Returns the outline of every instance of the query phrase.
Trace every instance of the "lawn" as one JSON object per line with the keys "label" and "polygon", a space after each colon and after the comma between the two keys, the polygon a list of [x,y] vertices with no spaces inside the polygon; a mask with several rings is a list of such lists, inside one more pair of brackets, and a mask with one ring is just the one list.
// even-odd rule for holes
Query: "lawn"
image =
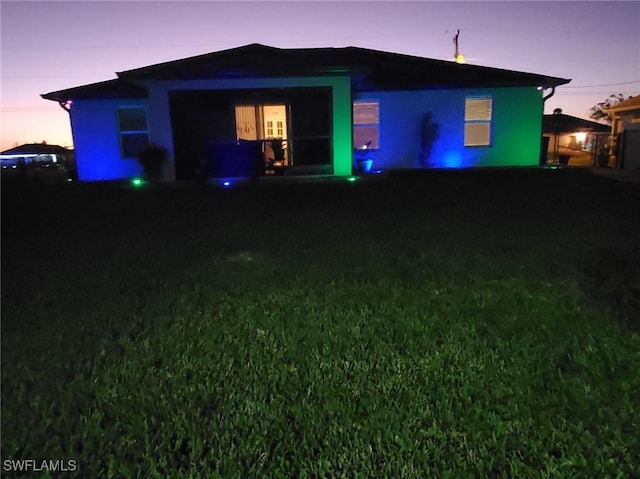
{"label": "lawn", "polygon": [[402,172],[347,181],[252,184],[225,189],[190,185],[137,189],[118,184],[70,184],[21,187],[2,185],[2,477],[17,477],[20,459],[34,459],[40,477],[60,477],[46,468],[67,467],[64,477],[438,477],[576,477],[640,477],[640,186],[594,175],[583,169]]}

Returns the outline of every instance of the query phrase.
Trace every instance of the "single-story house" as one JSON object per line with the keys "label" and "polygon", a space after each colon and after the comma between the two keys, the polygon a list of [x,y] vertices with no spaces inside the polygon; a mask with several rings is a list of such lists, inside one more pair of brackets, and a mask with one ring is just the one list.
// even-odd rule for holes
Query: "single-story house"
{"label": "single-story house", "polygon": [[545,164],[567,164],[573,166],[592,166],[598,164],[606,163],[608,159],[608,143],[611,127],[604,124],[564,114],[561,109],[556,109],[553,114],[543,115],[543,156],[546,151]]}
{"label": "single-story house", "polygon": [[16,180],[25,181],[34,181],[40,183],[47,183],[65,181],[77,179],[75,172],[74,150],[57,145],[51,145],[44,143],[38,144],[25,144],[0,152],[0,163],[2,170],[2,180],[12,181]]}
{"label": "single-story house", "polygon": [[189,179],[205,172],[212,177],[241,176],[272,173],[278,169],[288,174],[351,175],[364,155],[373,159],[376,169],[420,167],[529,166],[540,164],[544,91],[568,83],[566,79],[353,47],[284,49],[253,44],[117,73],[117,79],[43,94],[44,99],[55,101],[70,112],[79,179],[102,180],[133,177],[142,173],[135,159],[141,148],[150,143],[164,147],[169,157],[162,174],[164,180]]}
{"label": "single-story house", "polygon": [[68,149],[58,145],[51,145],[44,143],[39,144],[25,144],[0,152],[0,163],[3,168],[17,168],[18,164],[30,165],[28,164],[43,165],[55,164],[67,166],[72,163],[74,154],[73,150]]}
{"label": "single-story house", "polygon": [[610,164],[622,169],[640,169],[640,95],[630,98],[606,110],[612,117],[612,125],[610,150],[612,156]]}

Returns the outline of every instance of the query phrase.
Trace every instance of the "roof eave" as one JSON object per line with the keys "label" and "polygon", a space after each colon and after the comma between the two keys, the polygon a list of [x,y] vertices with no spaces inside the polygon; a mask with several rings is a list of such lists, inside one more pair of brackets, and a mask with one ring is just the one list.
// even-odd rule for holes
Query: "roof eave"
{"label": "roof eave", "polygon": [[616,108],[604,109],[603,111],[607,113],[614,113],[612,114],[628,112],[629,111],[640,110],[640,105],[636,105],[634,106],[629,106],[620,108]]}
{"label": "roof eave", "polygon": [[143,98],[147,96],[147,91],[140,86],[118,79],[106,80],[108,81],[99,82],[47,93],[39,95],[44,99],[62,103],[78,99],[105,98]]}

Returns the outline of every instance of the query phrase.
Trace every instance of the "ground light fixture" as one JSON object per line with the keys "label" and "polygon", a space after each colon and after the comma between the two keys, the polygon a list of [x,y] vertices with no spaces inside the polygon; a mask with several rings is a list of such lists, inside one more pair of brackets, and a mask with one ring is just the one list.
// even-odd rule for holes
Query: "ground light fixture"
{"label": "ground light fixture", "polygon": [[248,181],[248,178],[238,177],[225,177],[221,178],[216,178],[212,179],[210,184],[225,189],[231,189],[241,185]]}
{"label": "ground light fixture", "polygon": [[146,184],[146,181],[143,179],[139,177],[137,177],[131,179],[131,186],[133,186],[135,188],[140,188]]}
{"label": "ground light fixture", "polygon": [[347,181],[353,183],[357,181],[358,179],[359,178],[355,176],[351,176],[347,178]]}

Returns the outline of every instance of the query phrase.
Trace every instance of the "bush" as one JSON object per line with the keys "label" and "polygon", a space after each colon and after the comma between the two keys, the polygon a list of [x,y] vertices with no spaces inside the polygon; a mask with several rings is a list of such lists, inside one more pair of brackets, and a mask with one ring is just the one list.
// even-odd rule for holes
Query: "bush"
{"label": "bush", "polygon": [[440,132],[439,125],[432,120],[432,113],[428,112],[423,117],[420,127],[420,150],[419,159],[421,167],[428,167],[433,147],[439,136]]}
{"label": "bush", "polygon": [[143,168],[144,175],[147,180],[151,182],[159,180],[161,173],[163,164],[167,161],[167,150],[162,146],[154,144],[149,144],[138,153],[137,160]]}

